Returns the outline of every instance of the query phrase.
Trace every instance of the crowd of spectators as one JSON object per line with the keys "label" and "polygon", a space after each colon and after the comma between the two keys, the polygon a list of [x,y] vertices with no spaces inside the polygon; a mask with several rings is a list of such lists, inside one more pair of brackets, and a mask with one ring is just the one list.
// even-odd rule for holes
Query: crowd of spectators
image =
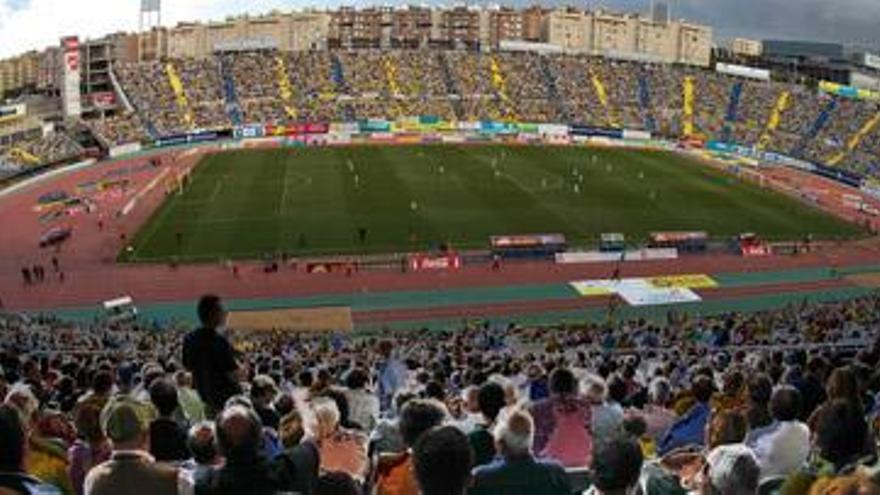
{"label": "crowd of spectators", "polygon": [[302,493],[459,494],[592,493],[704,493],[745,494],[766,493],[877,493],[876,440],[880,393],[879,295],[844,302],[794,305],[761,313],[692,317],[671,312],[663,322],[639,320],[544,327],[466,323],[456,332],[385,332],[381,337],[226,331],[226,314],[219,297],[205,296],[198,305],[201,328],[147,328],[128,323],[72,324],[49,318],[0,315],[0,488],[15,493],[111,494],[116,493]]}
{"label": "crowd of spectators", "polygon": [[0,148],[0,161],[14,167],[23,168],[46,164],[53,164],[76,159],[83,156],[84,151],[82,147],[66,133],[61,131],[54,131],[37,138],[17,142],[9,146]]}
{"label": "crowd of spectators", "polygon": [[[838,164],[864,174],[875,174],[880,143],[880,125],[867,133],[853,150],[846,149],[850,141],[879,110],[874,103],[826,95],[814,89],[795,84],[742,79],[700,69],[586,56],[508,52],[491,54],[463,51],[403,50],[355,51],[282,53],[263,51],[229,53],[198,61],[172,60],[188,101],[188,108],[181,108],[172,89],[165,64],[154,62],[116,66],[117,75],[143,122],[126,117],[92,125],[110,143],[146,136],[141,128],[152,125],[158,135],[187,131],[189,127],[206,128],[229,126],[229,97],[221,66],[230,66],[231,85],[246,123],[286,123],[431,115],[447,120],[515,120],[533,122],[570,122],[592,126],[649,130],[664,138],[681,139],[686,129],[685,85],[693,86],[693,137],[724,139],[824,163],[844,152],[846,160]],[[769,124],[784,93],[790,94],[774,125]],[[831,99],[837,100],[825,120],[819,118]],[[734,87],[739,87],[739,99],[733,99]]]}

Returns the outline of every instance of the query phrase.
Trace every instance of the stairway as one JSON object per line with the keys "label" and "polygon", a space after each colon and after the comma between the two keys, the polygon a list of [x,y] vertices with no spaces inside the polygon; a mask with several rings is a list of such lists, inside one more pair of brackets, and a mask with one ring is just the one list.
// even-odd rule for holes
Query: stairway
{"label": "stairway", "polygon": [[539,57],[542,74],[544,79],[547,92],[547,96],[550,101],[556,108],[558,117],[557,120],[563,122],[571,122],[572,117],[571,113],[558,88],[556,82],[556,76],[546,56],[540,55]]}
{"label": "stairway", "polygon": [[694,78],[690,76],[686,76],[683,80],[682,86],[683,92],[682,108],[683,112],[682,119],[682,127],[684,137],[689,138],[693,136],[695,132],[694,113],[695,87]]}
{"label": "stairway", "polygon": [[848,140],[846,149],[842,151],[833,157],[826,161],[828,165],[838,165],[845,158],[855,150],[864,138],[866,136],[872,132],[880,123],[880,111],[874,115],[874,116],[864,123],[860,129]]}
{"label": "stairway", "polygon": [[517,117],[514,111],[514,107],[508,95],[507,88],[506,79],[496,57],[491,55],[489,62],[490,63],[491,79],[493,87],[500,103],[498,107],[500,115],[503,119],[516,121]]}
{"label": "stairway", "polygon": [[294,98],[293,88],[290,82],[285,61],[283,55],[275,55],[277,82],[279,93],[285,112],[291,121],[297,120],[297,113],[293,102]]}
{"label": "stairway", "polygon": [[237,97],[237,93],[233,76],[226,57],[222,56],[219,59],[220,73],[223,86],[225,105],[226,112],[234,126],[239,126],[243,124],[243,118],[240,103]]}
{"label": "stairway", "polygon": [[760,137],[756,147],[759,151],[767,148],[772,141],[773,133],[778,129],[783,113],[789,108],[791,95],[789,91],[782,91],[779,96],[776,102],[769,118],[763,135]]}
{"label": "stairway", "polygon": [[645,74],[641,73],[638,78],[638,95],[639,105],[643,113],[645,121],[645,127],[648,132],[654,133],[657,129],[656,120],[653,114],[652,97],[651,99],[650,83]]}
{"label": "stairway", "polygon": [[606,114],[606,122],[611,127],[617,127],[617,125],[613,118],[606,89],[598,74],[594,70],[590,69],[590,79],[598,99]]}
{"label": "stairway", "polygon": [[437,54],[441,69],[445,86],[447,91],[447,95],[450,99],[451,104],[457,119],[462,120],[464,115],[464,113],[460,99],[461,94],[448,62],[445,52],[441,52]]}
{"label": "stairway", "polygon": [[[339,94],[351,95],[351,91],[345,78],[343,66],[340,59],[335,53],[331,53],[331,77],[336,87],[336,92]],[[344,103],[342,106],[342,113],[344,120],[351,122],[356,120],[356,115],[354,110],[349,103]]]}
{"label": "stairway", "polygon": [[819,114],[807,133],[803,136],[799,142],[789,153],[795,157],[802,157],[804,149],[809,141],[815,139],[824,128],[830,120],[837,107],[837,101],[831,98]]}
{"label": "stairway", "polygon": [[194,119],[189,107],[189,103],[181,80],[173,64],[169,61],[165,66],[166,75],[171,88],[174,93],[178,109],[182,113],[184,121],[189,129],[193,129],[195,125]]}
{"label": "stairway", "polygon": [[732,134],[738,115],[738,109],[742,94],[744,83],[741,81],[737,81],[732,85],[728,105],[726,112],[722,140],[725,142],[731,142]]}

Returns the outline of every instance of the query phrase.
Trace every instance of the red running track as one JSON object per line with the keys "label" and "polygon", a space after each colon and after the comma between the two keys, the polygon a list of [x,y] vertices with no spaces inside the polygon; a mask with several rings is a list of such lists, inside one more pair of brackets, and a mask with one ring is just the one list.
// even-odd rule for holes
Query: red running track
{"label": "red running track", "polygon": [[[578,279],[609,277],[615,264],[557,265],[544,262],[506,264],[500,272],[492,272],[488,266],[467,266],[456,272],[361,272],[349,277],[343,274],[309,274],[284,269],[278,274],[264,274],[258,264],[243,264],[240,278],[235,278],[227,267],[216,265],[192,265],[172,269],[166,265],[120,265],[113,261],[123,245],[119,234],[133,235],[161,203],[165,193],[161,186],[144,197],[130,215],[118,218],[111,213],[118,210],[163,170],[194,166],[199,155],[165,157],[161,167],[141,170],[129,176],[132,182],[124,196],[99,200],[99,211],[104,219],[104,230],[98,230],[97,214],[66,217],[60,224],[73,226],[75,236],[57,253],[36,247],[39,237],[49,226],[41,225],[33,208],[41,195],[56,190],[72,190],[77,184],[100,177],[109,171],[142,165],[147,159],[101,164],[42,181],[0,199],[0,216],[3,220],[0,238],[0,298],[7,309],[40,310],[76,306],[90,306],[123,294],[131,295],[140,303],[191,300],[206,292],[215,292],[230,298],[296,297],[319,294],[447,289],[465,287],[563,283]],[[785,257],[751,258],[729,255],[694,255],[671,261],[624,263],[622,275],[626,277],[666,274],[748,272],[835,265],[839,267],[880,262],[880,241],[868,240],[824,247],[820,252]],[[22,266],[41,262],[51,272],[50,258],[58,255],[65,277],[63,283],[52,273],[46,283],[25,287],[20,272]],[[544,308],[555,308],[559,301],[517,302],[517,310],[540,311]],[[734,296],[770,292],[780,287],[738,289]],[[369,320],[396,319],[395,315],[378,312],[362,315]],[[851,190],[826,180],[823,187]],[[789,292],[799,290],[790,285],[784,288]],[[500,312],[513,310],[505,306],[496,309]],[[584,307],[584,301],[575,301],[579,307]]]}

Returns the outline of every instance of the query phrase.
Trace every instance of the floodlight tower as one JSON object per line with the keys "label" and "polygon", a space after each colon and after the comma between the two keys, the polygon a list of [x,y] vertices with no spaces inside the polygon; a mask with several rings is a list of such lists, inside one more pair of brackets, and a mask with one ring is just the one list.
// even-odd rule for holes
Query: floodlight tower
{"label": "floodlight tower", "polygon": [[138,51],[138,60],[142,61],[146,58],[144,53],[152,43],[154,58],[158,59],[161,54],[162,37],[161,26],[161,0],[141,0],[139,14]]}

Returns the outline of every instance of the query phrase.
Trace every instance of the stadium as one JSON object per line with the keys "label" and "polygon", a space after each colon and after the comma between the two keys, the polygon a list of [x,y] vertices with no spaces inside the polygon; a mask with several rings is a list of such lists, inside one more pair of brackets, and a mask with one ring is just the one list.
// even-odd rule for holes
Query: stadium
{"label": "stadium", "polygon": [[143,1],[140,31],[91,39],[62,35],[59,45],[0,61],[0,400],[0,493],[149,493],[367,493],[408,495],[630,493],[880,493],[880,374],[880,292],[880,57],[822,43],[743,40],[721,50],[710,26],[672,18],[665,2],[651,2],[652,15],[563,7],[360,7],[250,15],[216,21],[151,24],[160,2]]}

